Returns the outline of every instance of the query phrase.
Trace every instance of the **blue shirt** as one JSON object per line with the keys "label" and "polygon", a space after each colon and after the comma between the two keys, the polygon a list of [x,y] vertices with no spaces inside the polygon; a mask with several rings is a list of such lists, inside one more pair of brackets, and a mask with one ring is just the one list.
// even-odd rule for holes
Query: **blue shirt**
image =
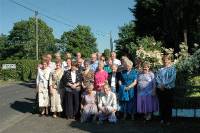
{"label": "blue shirt", "polygon": [[90,65],[90,69],[95,72],[96,72],[98,65],[98,61],[95,61],[94,63]]}
{"label": "blue shirt", "polygon": [[157,74],[156,75],[156,79],[157,87],[160,88],[161,88],[161,84],[162,85],[165,87],[163,88],[170,89],[175,87],[176,73],[176,68],[173,66],[169,66],[171,67],[164,67],[158,70]]}

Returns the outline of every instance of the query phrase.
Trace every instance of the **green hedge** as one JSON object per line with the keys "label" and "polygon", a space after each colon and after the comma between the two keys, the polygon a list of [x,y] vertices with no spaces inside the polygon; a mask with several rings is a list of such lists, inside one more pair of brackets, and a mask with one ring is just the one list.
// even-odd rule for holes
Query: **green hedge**
{"label": "green hedge", "polygon": [[[28,81],[36,78],[37,70],[38,61],[34,60],[3,60],[1,61],[0,62],[0,80],[17,80]],[[16,69],[9,69],[3,70],[2,68],[2,64],[16,64]]]}

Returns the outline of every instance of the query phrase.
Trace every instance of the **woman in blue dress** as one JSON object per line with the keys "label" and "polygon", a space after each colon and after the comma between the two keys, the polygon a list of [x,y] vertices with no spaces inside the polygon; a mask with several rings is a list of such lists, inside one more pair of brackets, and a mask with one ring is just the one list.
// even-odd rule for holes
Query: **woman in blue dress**
{"label": "woman in blue dress", "polygon": [[137,81],[137,73],[136,71],[132,69],[133,65],[132,61],[128,60],[126,60],[125,63],[125,67],[126,69],[122,71],[120,75],[119,86],[119,98],[120,110],[123,114],[123,119],[125,120],[127,116],[127,114],[131,115],[131,118],[134,119],[134,114],[136,111],[136,101],[135,103],[136,98],[134,92],[135,92],[135,88]]}

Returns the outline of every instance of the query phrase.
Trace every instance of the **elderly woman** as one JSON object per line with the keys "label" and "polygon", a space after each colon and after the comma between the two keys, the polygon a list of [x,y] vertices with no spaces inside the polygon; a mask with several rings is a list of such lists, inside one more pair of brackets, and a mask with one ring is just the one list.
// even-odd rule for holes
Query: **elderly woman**
{"label": "elderly woman", "polygon": [[112,70],[113,71],[109,73],[108,79],[108,83],[111,87],[111,91],[115,93],[116,94],[118,92],[119,84],[118,85],[120,77],[120,73],[118,71],[117,73],[118,65],[114,64],[111,65]]}
{"label": "elderly woman", "polygon": [[81,109],[82,109],[81,122],[85,122],[88,121],[93,115],[93,120],[97,119],[96,118],[96,116],[98,112],[96,102],[96,93],[97,92],[93,91],[94,87],[93,84],[91,84],[87,86],[87,90],[86,91],[82,96]]}
{"label": "elderly woman", "polygon": [[93,70],[90,69],[90,61],[89,60],[85,60],[84,63],[84,71],[82,73],[82,85],[83,91],[85,91],[88,85],[94,82],[94,74]]}
{"label": "elderly woman", "polygon": [[134,114],[136,110],[136,102],[135,104],[136,98],[134,92],[135,92],[135,88],[137,81],[137,75],[136,71],[132,69],[133,65],[133,63],[129,60],[125,60],[125,66],[126,70],[123,70],[121,73],[120,79],[119,82],[119,102],[121,108],[120,110],[123,114],[123,119],[126,119],[127,115],[127,114],[131,115],[132,119],[134,119]]}
{"label": "elderly woman", "polygon": [[51,73],[49,81],[50,90],[51,98],[51,112],[53,112],[53,117],[55,118],[57,117],[57,113],[62,112],[61,99],[62,92],[60,88],[59,89],[60,85],[60,81],[62,77],[63,73],[63,70],[61,68],[61,62],[59,61],[57,62],[56,63],[56,67],[55,71]]}
{"label": "elderly woman", "polygon": [[158,103],[156,95],[155,97],[156,86],[155,77],[153,73],[149,70],[150,68],[150,63],[148,62],[144,62],[143,65],[143,71],[139,73],[137,80],[138,84],[137,85],[137,112],[145,114],[145,120],[150,120],[151,118],[151,114],[158,111]]}
{"label": "elderly woman", "polygon": [[48,88],[48,84],[49,76],[51,71],[49,67],[48,67],[46,62],[43,61],[41,68],[38,68],[38,71],[36,81],[36,87],[38,94],[39,107],[41,111],[41,115],[44,115],[46,112],[46,116],[48,114],[49,98]]}
{"label": "elderly woman", "polygon": [[73,62],[70,70],[65,71],[65,72],[61,80],[63,87],[64,85],[65,93],[64,99],[65,107],[65,115],[67,119],[70,118],[75,119],[73,118],[77,118],[79,114],[80,97],[81,83],[81,75],[77,69],[77,64],[74,62]]}
{"label": "elderly woman", "polygon": [[105,83],[106,80],[107,82],[108,74],[103,68],[104,68],[104,62],[100,61],[98,65],[98,69],[95,74],[94,79],[95,90],[99,92],[101,92]]}
{"label": "elderly woman", "polygon": [[163,57],[163,61],[164,67],[158,70],[156,78],[157,86],[157,93],[159,101],[159,107],[160,111],[161,123],[165,123],[168,125],[169,125],[171,120],[172,114],[173,95],[173,91],[175,87],[176,73],[175,65],[174,67],[172,64],[172,59],[171,55],[164,55]]}
{"label": "elderly woman", "polygon": [[111,90],[108,84],[105,84],[103,87],[104,92],[102,94],[100,97],[98,105],[99,111],[99,121],[101,124],[104,120],[108,119],[108,121],[112,123],[116,123],[117,121],[117,117],[116,119],[115,113],[117,110],[117,101],[115,93],[111,92]]}

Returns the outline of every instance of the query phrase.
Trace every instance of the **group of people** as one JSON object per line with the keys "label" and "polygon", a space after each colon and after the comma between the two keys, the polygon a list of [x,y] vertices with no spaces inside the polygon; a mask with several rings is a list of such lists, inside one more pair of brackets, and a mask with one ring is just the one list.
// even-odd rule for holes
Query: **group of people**
{"label": "group of people", "polygon": [[115,51],[111,53],[111,57],[107,59],[99,53],[95,53],[91,54],[91,59],[83,59],[79,51],[74,59],[73,59],[70,53],[66,53],[65,57],[65,61],[62,61],[60,53],[55,53],[55,63],[51,61],[53,57],[49,54],[43,55],[42,62],[38,67],[38,71],[36,83],[37,87],[36,86],[40,111],[40,115],[48,114],[49,106],[54,118],[55,117],[62,112],[63,116],[68,119],[80,119],[81,122],[85,122],[98,120],[99,124],[106,120],[112,123],[116,123],[118,118],[124,120],[128,118],[134,119],[135,114],[138,113],[143,114],[145,120],[150,120],[153,112],[160,112],[161,123],[169,124],[171,119],[172,114],[173,90],[175,86],[176,70],[172,63],[172,59],[170,55],[163,55],[163,64],[164,66],[154,73],[151,69],[150,63],[139,59],[135,59],[135,68],[132,61],[127,56],[122,56],[121,60],[117,59]]}

